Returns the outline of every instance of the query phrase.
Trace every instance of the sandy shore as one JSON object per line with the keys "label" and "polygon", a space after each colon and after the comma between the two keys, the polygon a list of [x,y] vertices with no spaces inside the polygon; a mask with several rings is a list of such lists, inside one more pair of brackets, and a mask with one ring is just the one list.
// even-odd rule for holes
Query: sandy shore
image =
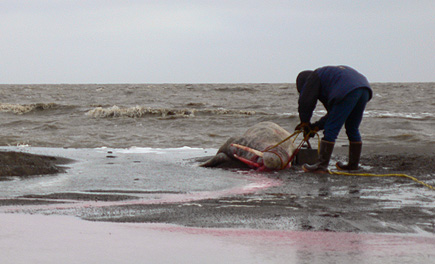
{"label": "sandy shore", "polygon": [[250,229],[215,229],[193,228],[162,224],[102,223],[83,221],[74,217],[12,214],[0,214],[0,253],[0,262],[4,264],[31,263],[39,264],[64,263],[182,263],[188,264],[201,263],[271,263],[275,264],[282,263],[363,263],[382,264],[405,263],[434,263],[435,257],[433,250],[435,246],[435,237],[425,235],[410,235],[362,234],[335,232],[315,232],[282,231]]}
{"label": "sandy shore", "polygon": [[[258,181],[231,191],[183,192],[149,193],[161,197],[154,200],[141,200],[136,196],[142,193],[125,190],[89,192],[69,192],[35,193],[20,197],[11,197],[0,199],[0,225],[4,227],[0,232],[0,251],[5,253],[0,258],[1,263],[82,263],[91,260],[108,263],[132,263],[142,259],[144,263],[213,263],[290,263],[329,263],[435,263],[435,256],[431,249],[435,246],[435,192],[408,179],[392,177],[387,178],[329,175],[315,175],[303,173],[298,166],[289,170],[272,173],[262,173],[259,179],[270,183],[259,186]],[[417,148],[364,146],[362,162],[363,168],[360,172],[384,174],[389,173],[405,173],[434,185],[435,157],[433,148],[426,146]],[[23,178],[33,174],[54,173],[72,173],[63,166],[69,161],[68,157],[62,157],[8,151],[3,157],[3,169],[15,168]],[[132,163],[143,171],[144,161],[150,159],[139,153],[134,156],[108,151],[101,154],[100,158],[81,164],[80,170],[90,165],[89,171],[102,173],[101,166],[118,166],[122,170],[134,170]],[[332,161],[345,160],[347,155],[347,147],[336,146]],[[197,172],[194,159],[185,161],[192,172]],[[213,174],[220,171],[201,168],[198,178],[206,172]],[[76,163],[70,163],[71,170],[76,170]],[[79,150],[76,158],[90,154],[82,154]],[[72,217],[77,216],[88,221]]]}
{"label": "sandy shore", "polygon": [[0,151],[0,181],[6,176],[16,176],[23,177],[35,175],[41,175],[54,174],[64,172],[64,168],[57,165],[63,165],[72,161],[66,158],[49,156],[43,155],[32,154],[14,151]]}
{"label": "sandy shore", "polygon": [[[202,227],[272,229],[308,231],[391,233],[413,233],[422,231],[435,234],[435,191],[406,178],[396,177],[369,177],[307,174],[300,171],[300,167],[294,167],[289,170],[270,174],[269,177],[280,180],[282,184],[272,188],[249,194],[197,201],[193,203],[177,204],[129,205],[109,209],[108,211],[125,210],[153,212],[135,215],[118,215],[110,220],[93,215],[85,218],[93,220],[124,222],[134,222],[171,223],[185,226]],[[389,149],[373,147],[366,149],[362,159],[363,169],[358,173],[383,174],[409,174],[422,181],[434,184],[435,156],[432,148],[409,149],[397,146]],[[347,147],[338,147],[334,153],[334,160],[346,160]]]}
{"label": "sandy shore", "polygon": [[[98,193],[56,192],[48,194],[33,194],[13,199],[0,199],[0,205],[11,206],[64,202],[64,200],[81,201],[106,201],[106,206],[100,203],[98,210],[79,209],[75,214],[85,219],[96,221],[158,223],[168,223],[194,227],[245,228],[280,230],[388,233],[413,233],[421,231],[435,234],[435,191],[421,185],[406,178],[390,177],[386,178],[333,175],[315,175],[301,172],[300,167],[294,167],[289,170],[262,174],[264,178],[275,182],[273,187],[250,192],[242,192],[213,195],[209,192],[202,197],[195,194],[169,192],[164,195],[170,195],[172,199],[154,203],[128,202],[135,200],[135,193],[121,191]],[[360,173],[388,174],[392,173],[409,174],[434,186],[435,157],[433,148],[429,146],[409,149],[402,146],[388,147],[365,146],[362,161],[363,168]],[[43,161],[36,168],[55,166],[67,162],[64,158],[22,154],[21,159],[32,161],[39,160]],[[346,159],[347,147],[336,146],[333,157],[334,161]],[[110,158],[110,163],[119,165],[122,169],[127,168],[120,159]],[[56,214],[56,210],[52,210],[51,214]]]}

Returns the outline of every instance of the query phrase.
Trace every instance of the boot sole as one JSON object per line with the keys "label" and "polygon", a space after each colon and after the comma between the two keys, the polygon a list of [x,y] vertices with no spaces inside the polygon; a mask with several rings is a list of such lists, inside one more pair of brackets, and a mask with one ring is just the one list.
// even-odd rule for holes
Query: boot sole
{"label": "boot sole", "polygon": [[325,174],[329,173],[328,171],[320,170],[316,170],[312,171],[307,169],[304,167],[302,167],[303,171],[305,172],[312,173],[321,174]]}
{"label": "boot sole", "polygon": [[360,170],[360,167],[359,167],[355,169],[349,169],[343,168],[339,166],[336,164],[336,168],[341,171],[355,171]]}

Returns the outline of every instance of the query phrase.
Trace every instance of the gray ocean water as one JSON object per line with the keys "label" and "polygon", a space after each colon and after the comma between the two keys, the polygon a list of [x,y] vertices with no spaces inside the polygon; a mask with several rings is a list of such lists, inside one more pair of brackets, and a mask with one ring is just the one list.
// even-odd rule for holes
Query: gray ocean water
{"label": "gray ocean water", "polygon": [[[192,147],[217,148],[229,137],[243,133],[247,127],[262,121],[274,121],[291,132],[298,123],[297,104],[298,96],[294,84],[112,84],[0,85],[0,117],[1,127],[0,146],[28,145],[34,147],[58,147],[91,148],[101,147],[126,148],[130,147],[173,148],[187,146]],[[366,144],[396,144],[435,145],[435,83],[373,83],[374,96],[367,106],[361,129],[363,139]],[[314,114],[313,121],[326,114],[323,106],[319,103]],[[347,139],[343,130],[337,142],[346,143]]]}

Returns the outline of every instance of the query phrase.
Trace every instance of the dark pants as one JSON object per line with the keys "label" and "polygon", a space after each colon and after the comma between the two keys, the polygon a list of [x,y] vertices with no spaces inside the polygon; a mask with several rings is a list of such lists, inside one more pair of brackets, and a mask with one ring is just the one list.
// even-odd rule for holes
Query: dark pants
{"label": "dark pants", "polygon": [[342,101],[337,104],[332,105],[324,128],[324,140],[332,142],[336,142],[335,141],[343,125],[345,125],[346,131],[349,141],[356,142],[361,142],[361,136],[359,130],[359,126],[362,120],[365,107],[369,99],[369,90],[365,88],[359,88],[349,93]]}

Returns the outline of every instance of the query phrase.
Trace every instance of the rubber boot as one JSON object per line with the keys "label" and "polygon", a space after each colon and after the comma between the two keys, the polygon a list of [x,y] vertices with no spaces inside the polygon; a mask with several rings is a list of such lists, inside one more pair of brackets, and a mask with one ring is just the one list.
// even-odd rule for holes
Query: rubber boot
{"label": "rubber boot", "polygon": [[318,162],[312,165],[305,164],[301,167],[305,172],[320,173],[328,173],[328,165],[334,148],[335,142],[331,142],[323,140],[322,140],[320,144],[319,158]]}
{"label": "rubber boot", "polygon": [[358,170],[359,168],[359,164],[362,148],[362,142],[350,142],[349,149],[349,160],[347,165],[341,162],[337,162],[336,165],[337,169],[342,170]]}

